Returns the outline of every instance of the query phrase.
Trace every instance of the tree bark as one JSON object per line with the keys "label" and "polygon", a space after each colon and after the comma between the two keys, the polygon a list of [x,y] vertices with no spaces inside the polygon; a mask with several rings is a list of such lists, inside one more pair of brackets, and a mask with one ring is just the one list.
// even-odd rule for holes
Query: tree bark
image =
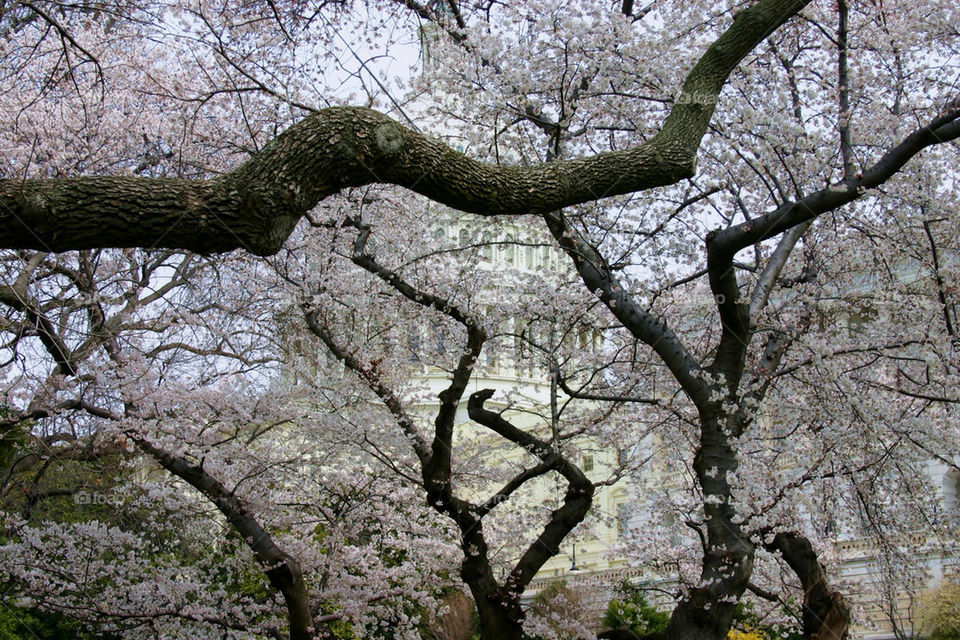
{"label": "tree bark", "polygon": [[549,520],[538,537],[525,551],[502,585],[494,581],[487,558],[485,541],[482,548],[483,554],[471,557],[470,552],[476,552],[483,536],[471,544],[468,540],[479,532],[479,520],[475,527],[466,529],[461,525],[466,553],[462,576],[473,592],[477,603],[483,640],[518,639],[523,638],[522,627],[524,614],[520,606],[520,597],[530,582],[547,561],[559,552],[559,546],[566,537],[585,517],[591,506],[595,488],[580,468],[570,462],[560,454],[554,446],[511,424],[500,415],[484,408],[484,403],[494,394],[493,390],[487,389],[472,393],[468,402],[468,414],[472,420],[525,449],[562,476],[569,483],[562,505],[552,512]]}
{"label": "tree bark", "polygon": [[475,528],[462,531],[462,545],[464,553],[464,560],[461,567],[461,577],[470,589],[477,607],[481,640],[522,640],[524,614],[520,602],[521,590],[510,589],[508,585],[501,585],[497,583],[488,559],[489,551],[482,532],[482,525],[478,518]]}
{"label": "tree bark", "polygon": [[737,603],[746,589],[753,570],[755,547],[737,522],[728,475],[738,467],[736,454],[730,442],[729,429],[722,418],[723,414],[719,407],[713,406],[700,411],[701,428],[700,447],[695,456],[693,466],[704,495],[704,524],[706,531],[700,581],[676,607],[671,616],[665,635],[670,640],[724,640],[735,616]]}
{"label": "tree bark", "polygon": [[522,625],[523,615],[518,601],[514,602],[499,599],[494,595],[482,595],[478,597],[474,594],[477,606],[481,640],[524,640],[524,635]]}
{"label": "tree bark", "polygon": [[799,534],[790,532],[777,533],[771,543],[766,545],[768,550],[779,552],[800,580],[804,592],[802,616],[804,638],[808,640],[845,640],[848,636],[850,617],[850,608],[841,594],[830,586],[825,572],[809,540]]}
{"label": "tree bark", "polygon": [[282,133],[244,165],[222,177],[207,181],[122,177],[94,177],[0,181],[0,247],[60,251],[101,247],[164,247],[206,253],[223,252],[241,248],[261,256],[277,252],[300,218],[320,201],[344,188],[379,182],[403,186],[456,209],[485,215],[542,213],[601,198],[671,184],[694,174],[697,150],[711,118],[721,89],[741,59],[771,32],[808,4],[810,0],[762,0],[738,13],[733,23],[707,50],[687,76],[678,99],[659,132],[643,144],[621,151],[529,167],[490,166],[473,160],[438,141],[407,128],[379,112],[357,107],[338,107],[318,111]]}

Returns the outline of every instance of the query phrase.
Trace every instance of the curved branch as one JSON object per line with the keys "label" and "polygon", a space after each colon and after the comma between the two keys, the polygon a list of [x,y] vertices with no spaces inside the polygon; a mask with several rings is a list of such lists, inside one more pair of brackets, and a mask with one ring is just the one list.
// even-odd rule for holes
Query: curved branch
{"label": "curved branch", "polygon": [[[748,344],[752,337],[751,318],[765,303],[773,282],[795,245],[812,220],[862,197],[866,190],[882,185],[916,155],[928,147],[960,138],[960,109],[955,109],[911,133],[899,144],[885,154],[860,177],[849,177],[839,184],[830,186],[795,201],[786,202],[775,210],[758,217],[724,229],[710,232],[707,236],[707,260],[711,289],[715,297],[723,329],[715,358],[709,370],[726,374],[728,387],[733,391],[738,385]],[[782,239],[761,278],[749,304],[740,302],[740,288],[732,264],[737,251],[797,228]]]}
{"label": "curved branch", "polygon": [[487,337],[486,331],[477,317],[447,299],[412,285],[402,278],[399,273],[380,264],[366,249],[370,233],[370,226],[361,226],[353,248],[351,259],[357,265],[378,277],[407,299],[422,307],[435,310],[462,325],[466,332],[466,343],[456,366],[452,373],[449,385],[438,393],[440,403],[434,422],[434,437],[430,447],[429,459],[421,458],[424,481],[430,503],[435,506],[443,506],[461,524],[468,527],[473,526],[473,520],[462,521],[469,504],[453,495],[451,481],[451,460],[457,408],[469,383],[475,366]]}
{"label": "curved branch", "polygon": [[759,315],[766,305],[777,280],[791,255],[796,245],[812,224],[811,220],[790,229],[782,238],[763,269],[750,296],[749,315],[751,326],[755,324]]}
{"label": "curved branch", "polygon": [[26,315],[28,321],[34,328],[38,337],[46,350],[53,358],[61,374],[67,376],[77,376],[77,370],[73,358],[73,354],[56,330],[52,322],[46,317],[35,303],[26,296],[25,287],[17,292],[16,287],[2,286],[0,290],[0,304],[4,304],[15,310],[22,312]]}
{"label": "curved branch", "polygon": [[694,174],[696,153],[716,105],[716,99],[730,73],[756,44],[807,4],[810,0],[762,0],[737,15],[733,23],[707,50],[687,76],[681,94],[659,132],[645,143],[626,150],[530,167],[501,166],[482,164],[377,112],[359,107],[335,107],[316,112],[281,134],[244,165],[222,177],[206,181],[129,177],[92,177],[27,180],[0,180],[0,247],[58,251],[99,247],[168,247],[212,254],[242,248],[261,256],[277,252],[299,219],[320,201],[344,188],[379,182],[400,185],[455,208],[484,215],[542,213],[570,205],[671,184]]}
{"label": "curved branch", "polygon": [[571,398],[606,402],[647,404],[652,405],[658,405],[662,403],[661,399],[639,396],[613,395],[607,396],[600,394],[585,392],[572,389],[563,377],[557,376],[557,383],[559,388]]}
{"label": "curved branch", "polygon": [[805,222],[836,209],[861,197],[865,191],[879,186],[888,180],[916,155],[928,147],[949,142],[960,138],[960,108],[937,118],[908,135],[902,142],[886,153],[859,178],[848,179],[840,183],[812,193],[801,199],[785,203],[776,209],[759,217],[722,230],[711,232],[707,237],[708,253],[717,265],[730,262],[738,251],[756,243],[775,236]]}
{"label": "curved branch", "polygon": [[270,534],[264,529],[255,516],[237,496],[203,469],[139,436],[130,434],[140,448],[169,472],[181,478],[199,491],[214,504],[247,542],[273,587],[283,595],[289,615],[290,640],[309,640],[314,637],[314,623],[308,595],[299,563],[275,544]]}
{"label": "curved branch", "polygon": [[583,519],[591,506],[594,493],[594,486],[579,467],[568,461],[554,446],[511,424],[500,415],[485,408],[484,404],[495,393],[491,388],[472,393],[468,402],[468,414],[472,420],[523,448],[557,471],[569,483],[561,506],[552,512],[549,520],[534,543],[528,547],[508,577],[505,588],[520,594],[546,561],[558,553],[560,543]]}
{"label": "curved branch", "polygon": [[474,510],[478,517],[483,517],[499,505],[505,502],[512,495],[529,481],[546,474],[553,470],[557,463],[556,459],[547,459],[535,466],[527,468],[516,475],[495,493],[488,498],[482,503],[476,506]]}
{"label": "curved branch", "polygon": [[565,253],[573,260],[576,270],[589,290],[597,295],[610,311],[634,337],[646,344],[657,353],[691,399],[697,403],[705,403],[709,395],[709,390],[699,375],[700,366],[691,355],[679,338],[662,318],[656,317],[638,304],[614,273],[612,268],[595,247],[572,226],[561,211],[546,212],[543,217],[551,233]]}
{"label": "curved branch", "polygon": [[770,552],[779,552],[800,580],[804,593],[802,611],[804,638],[823,640],[843,640],[848,637],[850,618],[849,606],[841,594],[829,585],[825,572],[809,540],[803,536],[792,532],[781,532],[776,535],[771,542],[765,545]]}

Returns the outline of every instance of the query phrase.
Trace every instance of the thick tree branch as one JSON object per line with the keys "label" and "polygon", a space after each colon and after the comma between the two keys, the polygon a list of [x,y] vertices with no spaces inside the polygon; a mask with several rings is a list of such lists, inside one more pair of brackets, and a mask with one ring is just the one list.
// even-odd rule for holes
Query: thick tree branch
{"label": "thick tree branch", "polygon": [[76,368],[72,353],[55,328],[53,324],[44,314],[37,303],[29,295],[27,288],[31,275],[40,264],[47,254],[41,252],[33,255],[16,280],[13,285],[0,285],[0,303],[4,304],[15,310],[25,314],[29,323],[33,326],[42,344],[57,364],[59,372],[64,375],[76,375]]}
{"label": "thick tree branch", "polygon": [[849,12],[846,0],[838,0],[838,31],[837,35],[838,57],[838,103],[839,111],[838,115],[840,140],[840,149],[843,168],[843,178],[847,179],[854,175],[854,166],[853,149],[850,132],[850,122],[851,112],[849,96],[848,51],[848,16]]}
{"label": "thick tree branch", "polygon": [[[505,585],[500,585],[495,578],[483,529],[483,517],[527,481],[554,469],[567,476],[575,477],[567,462],[550,447],[522,430],[517,429],[495,414],[497,421],[492,426],[485,421],[481,398],[479,420],[475,405],[484,392],[474,393],[469,402],[469,415],[482,425],[489,426],[498,434],[526,448],[542,459],[541,464],[520,474],[479,507],[455,495],[452,482],[451,458],[457,407],[468,384],[487,335],[477,318],[441,297],[422,290],[404,280],[398,273],[380,264],[365,250],[371,229],[367,225],[352,223],[360,230],[350,255],[353,262],[379,278],[409,300],[421,306],[444,314],[466,329],[466,345],[453,372],[450,383],[439,395],[440,404],[434,423],[434,439],[427,453],[421,440],[417,442],[423,481],[430,506],[454,520],[460,530],[463,555],[461,577],[471,590],[485,624],[503,625],[500,635],[507,629],[512,633],[518,632],[524,615],[519,599],[525,587],[546,560],[556,554],[556,547],[563,538],[584,516],[590,505],[593,488],[583,475],[579,475],[590,487],[585,499],[580,491],[568,491],[568,499],[539,538],[512,571]],[[396,417],[405,415],[394,395],[342,350],[337,350],[328,333],[320,335],[337,357],[362,376],[382,399],[395,405],[391,410]],[[317,316],[308,314],[308,322],[317,323]],[[544,548],[543,540],[554,541],[552,546]]]}
{"label": "thick tree branch", "polygon": [[846,180],[808,195],[796,201],[786,202],[775,210],[756,218],[725,229],[712,232],[708,236],[708,254],[714,254],[714,263],[729,262],[737,252],[756,243],[784,232],[793,227],[836,209],[861,197],[866,190],[880,186],[901,169],[909,160],[928,147],[949,142],[960,138],[960,108],[933,120],[927,125],[911,133],[900,143],[885,154],[860,177]]}
{"label": "thick tree branch", "polygon": [[[741,424],[746,423],[746,417],[752,415],[752,411],[747,408],[752,403],[755,407],[765,396],[774,378],[773,374],[779,367],[784,356],[796,338],[796,334],[807,330],[814,316],[814,305],[803,303],[800,316],[790,330],[773,330],[757,363],[747,391],[743,395],[740,402],[742,419]],[[764,282],[765,277],[776,278],[786,261],[796,242],[806,231],[812,222],[808,221],[788,231],[782,238],[763,273],[751,300],[751,314],[755,303],[759,304],[757,291],[763,289],[759,295],[764,305],[769,292]],[[807,262],[797,282],[810,282],[816,279],[818,269],[812,253],[807,255]],[[751,316],[751,331],[753,331],[755,318]]]}
{"label": "thick tree branch", "polygon": [[779,552],[800,580],[804,592],[802,617],[804,638],[812,640],[843,640],[847,638],[850,619],[850,610],[843,596],[829,585],[825,572],[809,540],[799,534],[787,532],[778,534],[765,546],[772,552]]}
{"label": "thick tree branch", "polygon": [[751,294],[749,311],[751,326],[755,324],[758,316],[766,305],[770,294],[797,243],[810,227],[813,221],[807,221],[789,230],[781,239],[776,248],[764,267]]}
{"label": "thick tree branch", "polygon": [[530,480],[548,473],[556,467],[556,459],[548,459],[532,467],[528,467],[508,481],[504,486],[489,498],[482,503],[476,506],[475,511],[481,518],[494,509],[495,507],[504,502],[514,493]]}
{"label": "thick tree branch", "polygon": [[715,108],[716,99],[732,70],[756,44],[807,4],[810,0],[762,0],[737,14],[733,23],[707,50],[687,76],[678,99],[660,131],[644,144],[621,151],[529,167],[509,167],[482,164],[377,112],[357,107],[340,107],[321,110],[288,129],[245,164],[223,177],[206,181],[124,177],[94,177],[28,180],[0,180],[0,247],[58,251],[99,247],[169,247],[208,253],[244,249],[261,256],[277,252],[299,219],[320,201],[342,189],[377,182],[401,185],[454,208],[484,215],[542,213],[575,204],[670,184],[694,174],[696,152]]}
{"label": "thick tree branch", "polygon": [[708,368],[712,371],[725,374],[728,391],[733,394],[738,386],[746,350],[752,336],[750,324],[753,313],[759,310],[769,294],[773,277],[779,272],[802,233],[793,232],[781,242],[768,267],[761,275],[761,280],[749,306],[740,302],[740,291],[733,265],[734,257],[738,251],[801,225],[806,226],[817,217],[862,197],[866,190],[881,185],[898,171],[913,157],[927,147],[948,142],[960,137],[960,108],[935,119],[930,124],[915,131],[887,153],[860,177],[848,178],[839,185],[828,187],[795,201],[785,203],[774,211],[725,229],[711,232],[707,237],[707,258],[710,283],[721,319],[723,330],[715,359]]}
{"label": "thick tree branch", "polygon": [[421,306],[445,315],[463,326],[467,335],[466,345],[451,376],[450,384],[439,393],[440,406],[434,421],[435,430],[428,460],[421,459],[425,487],[428,493],[428,502],[435,507],[441,507],[457,520],[459,526],[473,527],[472,515],[467,521],[462,521],[469,505],[454,496],[450,482],[453,439],[457,408],[469,382],[487,336],[478,318],[442,297],[417,288],[406,281],[396,272],[378,263],[374,257],[365,251],[370,232],[369,226],[362,226],[354,245],[351,260],[360,267],[375,275],[409,300]]}
{"label": "thick tree branch", "polygon": [[599,298],[632,335],[650,347],[657,353],[685,391],[696,402],[706,402],[709,392],[707,386],[698,375],[700,364],[691,356],[678,337],[661,318],[657,318],[640,306],[616,277],[611,267],[595,247],[573,228],[561,211],[544,213],[544,218],[550,231],[561,247],[571,258],[584,283],[590,291],[598,294]]}
{"label": "thick tree branch", "polygon": [[468,413],[471,419],[523,448],[554,468],[569,483],[562,506],[552,512],[550,519],[534,542],[526,550],[509,575],[505,588],[518,594],[522,592],[547,560],[559,553],[559,544],[584,518],[592,503],[594,487],[581,469],[562,456],[556,448],[525,431],[514,426],[497,413],[484,409],[484,403],[495,393],[490,388],[471,394],[468,404]]}

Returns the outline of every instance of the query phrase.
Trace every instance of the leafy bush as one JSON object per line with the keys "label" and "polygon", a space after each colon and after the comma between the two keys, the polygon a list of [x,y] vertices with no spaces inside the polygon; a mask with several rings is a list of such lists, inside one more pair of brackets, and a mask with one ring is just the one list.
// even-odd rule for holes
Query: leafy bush
{"label": "leafy bush", "polygon": [[641,588],[626,582],[620,587],[621,598],[610,600],[602,620],[604,626],[610,629],[629,631],[640,636],[664,631],[669,621],[669,614],[659,611],[647,601]]}
{"label": "leafy bush", "polygon": [[80,621],[60,614],[34,609],[25,609],[8,602],[0,601],[0,640],[61,640],[67,638],[78,640],[115,640],[118,636],[110,635],[99,635],[89,630],[85,624]]}
{"label": "leafy bush", "polygon": [[960,640],[960,585],[947,582],[928,592],[921,598],[920,609],[920,617],[922,637],[931,640]]}

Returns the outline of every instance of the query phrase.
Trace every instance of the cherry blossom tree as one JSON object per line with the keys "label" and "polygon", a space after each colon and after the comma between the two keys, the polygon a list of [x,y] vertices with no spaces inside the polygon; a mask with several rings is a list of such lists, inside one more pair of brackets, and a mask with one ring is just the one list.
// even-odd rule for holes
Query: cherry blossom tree
{"label": "cherry blossom tree", "polygon": [[[723,638],[745,594],[776,601],[799,598],[806,637],[844,638],[851,614],[821,553],[838,528],[857,526],[884,543],[891,563],[905,529],[947,527],[925,475],[930,460],[956,469],[956,175],[959,121],[956,8],[936,0],[891,8],[878,2],[813,3],[789,0],[670,6],[599,1],[521,4],[400,2],[378,11],[359,3],[180,4],[69,6],[21,3],[1,12],[5,66],[18,80],[2,97],[6,146],[0,183],[0,246],[5,247],[9,425],[35,420],[70,459],[102,454],[90,437],[106,438],[111,456],[135,446],[214,505],[283,599],[290,637],[309,637],[346,612],[321,610],[330,592],[374,606],[395,601],[378,589],[391,579],[406,597],[427,598],[421,575],[435,565],[408,539],[443,540],[441,524],[389,533],[419,568],[394,579],[370,568],[367,582],[312,583],[326,562],[350,562],[306,543],[303,511],[289,507],[283,470],[310,461],[276,445],[266,432],[309,422],[356,445],[366,464],[384,465],[456,526],[462,555],[460,573],[478,605],[484,638],[521,638],[523,588],[587,514],[595,487],[575,465],[576,436],[653,445],[653,458],[686,472],[643,495],[653,514],[632,554],[672,570],[680,586],[666,635],[671,638]],[[513,337],[537,354],[554,409],[569,401],[583,413],[549,411],[546,438],[518,428],[485,388],[464,397],[478,370]],[[540,296],[544,304],[520,309],[488,295],[502,284],[471,262],[486,248],[518,245],[509,225],[529,227],[527,244],[562,250],[578,281],[531,278],[507,290]],[[472,421],[533,455],[529,465],[501,475],[489,500],[458,491],[476,471],[453,457],[458,405]],[[518,559],[499,556],[483,529],[529,482],[550,473],[564,477],[567,492],[552,511],[526,523],[531,536]],[[278,633],[277,609],[212,593],[194,612],[138,612],[142,619],[173,616],[181,624],[223,625],[223,606],[252,611],[245,633]],[[299,306],[316,341],[305,343],[312,370],[279,366],[278,317]],[[272,372],[318,384],[336,419],[314,419],[310,401],[260,403]],[[603,335],[603,352],[573,357],[546,331],[501,329],[505,312],[563,332],[584,324]],[[399,78],[378,66],[377,45],[428,47],[429,58],[416,75]],[[451,219],[431,201],[477,216],[478,246],[450,248],[433,233]],[[406,350],[449,372],[437,404],[424,420],[425,389],[416,387]],[[423,335],[450,335],[451,352],[423,351]],[[651,469],[640,447],[613,475]],[[370,488],[377,517],[387,519],[383,488]],[[105,548],[132,544],[122,533],[103,534]],[[15,472],[45,467],[36,451]],[[327,495],[342,480],[319,483],[313,495]],[[47,499],[38,481],[24,504]],[[666,514],[685,537],[657,523]]]}
{"label": "cherry blossom tree", "polygon": [[[156,634],[313,637],[351,628],[372,633],[388,621],[402,637],[420,623],[417,612],[442,594],[435,575],[452,570],[446,535],[429,513],[376,473],[361,448],[342,449],[328,425],[344,419],[303,399],[271,388],[265,369],[277,368],[281,353],[270,333],[278,301],[267,289],[242,288],[234,278],[250,273],[245,266],[172,252],[32,254],[27,264],[7,261],[25,288],[11,292],[5,334],[9,353],[4,468],[4,578],[29,603],[138,638]],[[243,294],[232,303],[220,288]],[[47,350],[48,367],[36,349]]]}
{"label": "cherry blossom tree", "polygon": [[[14,599],[135,637],[159,634],[311,637],[341,633],[383,634],[385,625],[395,637],[409,637],[450,581],[441,577],[451,571],[447,532],[415,501],[406,506],[408,493],[383,480],[365,450],[343,447],[342,415],[314,406],[312,396],[294,397],[278,382],[288,345],[277,336],[286,294],[272,279],[251,287],[263,265],[150,249],[57,254],[24,251],[4,254],[4,444],[4,574]],[[15,74],[17,90],[4,93],[11,134],[4,174],[17,175],[17,165],[42,176],[85,171],[190,178],[257,140],[249,132],[200,134],[190,101],[168,101],[169,59],[155,58],[153,67],[139,67],[135,61],[150,59],[149,21],[166,19],[152,8],[129,5],[62,7],[23,4],[3,11],[6,69]],[[171,146],[187,130],[201,135],[193,148]],[[159,113],[172,103],[183,109],[168,119],[151,117],[147,102]],[[58,140],[55,152],[36,152],[41,140]],[[334,394],[331,383],[313,394]]]}

